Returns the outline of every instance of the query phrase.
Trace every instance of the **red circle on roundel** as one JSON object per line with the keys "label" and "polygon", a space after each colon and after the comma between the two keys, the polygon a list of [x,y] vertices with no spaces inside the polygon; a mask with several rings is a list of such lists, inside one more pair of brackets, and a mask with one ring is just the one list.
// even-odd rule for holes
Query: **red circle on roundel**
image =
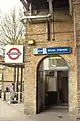
{"label": "red circle on roundel", "polygon": [[[18,59],[21,54],[18,48],[11,48],[7,54],[8,55],[10,59],[14,60]],[[12,57],[11,52],[14,51],[15,50],[17,54],[16,57]]]}

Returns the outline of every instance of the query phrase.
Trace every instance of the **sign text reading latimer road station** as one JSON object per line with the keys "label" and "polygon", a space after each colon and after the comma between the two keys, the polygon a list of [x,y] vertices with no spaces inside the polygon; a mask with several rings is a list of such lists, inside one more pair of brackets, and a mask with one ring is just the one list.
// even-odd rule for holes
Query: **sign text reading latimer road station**
{"label": "sign text reading latimer road station", "polygon": [[34,48],[33,50],[33,54],[36,54],[34,55],[39,54],[67,54],[71,53],[71,47],[52,47],[48,48]]}

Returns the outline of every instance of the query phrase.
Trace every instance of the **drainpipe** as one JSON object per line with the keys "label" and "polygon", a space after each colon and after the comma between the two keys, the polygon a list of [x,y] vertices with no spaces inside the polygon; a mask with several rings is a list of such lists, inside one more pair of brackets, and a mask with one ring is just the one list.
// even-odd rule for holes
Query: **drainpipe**
{"label": "drainpipe", "polygon": [[47,0],[48,3],[49,1],[49,11],[52,16],[52,30],[51,28],[52,32],[52,40],[55,40],[54,33],[54,17],[53,12],[54,14],[53,8],[53,4],[51,3],[55,0]]}
{"label": "drainpipe", "polygon": [[52,15],[53,13],[53,9],[52,4],[53,0],[47,0],[48,3],[49,1],[49,10]]}
{"label": "drainpipe", "polygon": [[30,17],[32,14],[32,3],[30,3]]}
{"label": "drainpipe", "polygon": [[25,16],[20,20],[23,24],[25,20],[28,20],[28,22],[31,18],[31,20],[34,19],[47,19],[51,17],[51,14],[47,14],[49,15],[42,15],[30,16]]}

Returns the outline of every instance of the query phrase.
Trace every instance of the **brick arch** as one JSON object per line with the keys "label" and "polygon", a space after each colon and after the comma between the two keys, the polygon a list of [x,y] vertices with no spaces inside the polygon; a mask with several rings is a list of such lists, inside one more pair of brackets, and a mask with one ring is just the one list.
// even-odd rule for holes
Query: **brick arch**
{"label": "brick arch", "polygon": [[[43,55],[42,57],[40,56],[37,61],[36,66],[37,64],[36,69],[36,77],[37,75],[36,80],[36,88],[37,86],[36,91],[36,113],[40,113],[38,111],[38,86],[39,82],[38,77],[38,73],[41,62],[43,62],[46,58],[50,57],[54,57],[54,56],[58,57],[62,57],[60,58],[65,61],[67,66],[68,66],[68,82],[69,80],[69,61],[68,63],[69,59],[68,61],[67,58],[63,56],[59,55]],[[68,100],[68,110],[69,108],[69,99]],[[68,98],[69,98],[69,94],[68,93]],[[67,60],[67,61],[66,62],[66,60]],[[68,88],[69,88],[69,87],[68,86]]]}
{"label": "brick arch", "polygon": [[[75,110],[76,104],[75,102],[77,102],[77,72],[76,68],[77,70],[76,63],[76,58],[74,54],[73,52],[73,54],[69,54],[57,55],[58,56],[62,58],[64,60],[65,60],[69,68],[68,72],[69,80],[69,110],[68,108],[69,112],[73,112]],[[36,77],[37,75],[37,71],[39,67],[39,66],[44,59],[50,56],[45,55],[42,56],[38,56],[38,57],[36,61],[36,67],[35,65],[36,73]],[[37,76],[36,78],[36,83],[37,81]],[[51,56],[53,55],[49,55]]]}
{"label": "brick arch", "polygon": [[[39,58],[39,59],[36,65],[36,69],[38,70],[39,66],[43,60],[49,57],[56,56],[54,55],[45,55],[43,58],[43,56]],[[63,59],[66,63],[69,68],[69,63],[70,59],[66,59],[68,58],[63,55],[55,55],[62,58],[62,61]]]}

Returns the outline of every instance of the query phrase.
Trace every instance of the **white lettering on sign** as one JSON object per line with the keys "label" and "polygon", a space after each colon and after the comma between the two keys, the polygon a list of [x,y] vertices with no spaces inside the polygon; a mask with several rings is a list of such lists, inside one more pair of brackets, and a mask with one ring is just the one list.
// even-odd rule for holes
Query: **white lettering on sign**
{"label": "white lettering on sign", "polygon": [[57,53],[59,50],[60,52],[63,51],[67,51],[67,49],[57,49]]}
{"label": "white lettering on sign", "polygon": [[38,52],[43,52],[43,50],[38,50]]}
{"label": "white lettering on sign", "polygon": [[55,52],[55,49],[48,49],[48,52]]}

